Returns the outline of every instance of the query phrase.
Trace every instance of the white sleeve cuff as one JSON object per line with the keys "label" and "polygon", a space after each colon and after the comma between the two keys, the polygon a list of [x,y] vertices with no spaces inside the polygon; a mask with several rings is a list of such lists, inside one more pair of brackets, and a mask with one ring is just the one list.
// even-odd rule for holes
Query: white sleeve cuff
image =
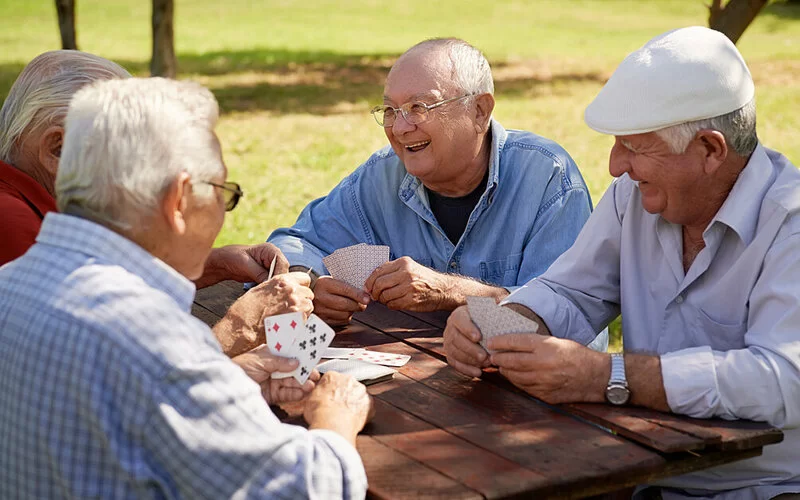
{"label": "white sleeve cuff", "polygon": [[663,382],[669,407],[673,412],[697,418],[706,418],[713,417],[720,402],[719,390],[717,383],[715,360],[713,352],[709,346],[701,346],[672,352],[661,355],[661,369]]}

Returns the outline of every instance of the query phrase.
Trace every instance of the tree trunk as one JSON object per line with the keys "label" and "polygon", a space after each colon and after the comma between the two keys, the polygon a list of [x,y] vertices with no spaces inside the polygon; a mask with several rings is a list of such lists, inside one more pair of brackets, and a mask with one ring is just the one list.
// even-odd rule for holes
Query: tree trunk
{"label": "tree trunk", "polygon": [[174,0],[153,0],[152,22],[153,38],[153,48],[150,69],[152,75],[173,78],[177,75],[177,63],[174,48],[174,34],[173,30],[174,8]]}
{"label": "tree trunk", "polygon": [[63,49],[68,49],[77,50],[76,34],[75,29],[75,0],[55,0],[60,34]]}
{"label": "tree trunk", "polygon": [[721,0],[712,0],[709,10],[709,27],[723,33],[735,44],[762,8],[767,4],[768,0],[729,0],[723,9]]}

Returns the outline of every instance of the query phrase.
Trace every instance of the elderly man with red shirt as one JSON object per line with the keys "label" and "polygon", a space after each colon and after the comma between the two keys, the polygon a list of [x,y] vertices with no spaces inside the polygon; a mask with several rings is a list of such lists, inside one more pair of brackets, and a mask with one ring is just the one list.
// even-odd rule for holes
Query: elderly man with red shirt
{"label": "elderly man with red shirt", "polygon": [[[0,241],[0,266],[20,256],[34,243],[45,213],[56,210],[53,188],[63,140],[63,121],[71,98],[81,87],[94,81],[130,77],[129,73],[116,63],[95,55],[77,51],[56,50],[41,54],[30,62],[15,81],[0,111]],[[207,263],[203,276],[195,282],[198,287],[204,287],[225,279],[262,282],[267,278],[269,264],[276,258],[275,274],[282,274],[288,271],[288,263],[282,253],[269,243],[251,246],[235,245],[214,249]]]}

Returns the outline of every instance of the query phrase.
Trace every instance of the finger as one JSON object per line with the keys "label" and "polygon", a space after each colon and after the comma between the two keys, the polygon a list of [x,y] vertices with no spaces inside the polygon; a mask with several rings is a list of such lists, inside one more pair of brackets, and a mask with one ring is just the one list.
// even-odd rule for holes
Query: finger
{"label": "finger", "polygon": [[397,260],[393,261],[389,261],[383,264],[374,270],[367,279],[365,283],[365,289],[371,294],[372,294],[374,283],[377,279],[387,274],[393,273],[397,270],[398,266],[398,261]]}
{"label": "finger", "polygon": [[539,387],[540,378],[537,371],[525,371],[515,370],[504,367],[499,367],[499,372],[506,378],[517,386],[524,386],[530,388]]}
{"label": "finger", "polygon": [[533,352],[547,337],[533,333],[522,333],[518,334],[512,334],[500,335],[492,338],[487,341],[487,348],[491,350],[500,351],[529,352]]}
{"label": "finger", "polygon": [[282,274],[277,278],[281,279],[295,282],[300,285],[304,287],[309,287],[311,282],[311,277],[307,273],[303,272],[289,272]]}
{"label": "finger", "polygon": [[489,356],[487,352],[478,344],[472,342],[464,336],[458,335],[450,339],[449,345],[447,347],[447,355],[453,357],[461,362],[475,366],[482,366],[487,360]]}
{"label": "finger", "polygon": [[313,389],[313,385],[320,380],[321,376],[320,372],[318,370],[314,369],[313,369],[310,374],[307,382],[306,383],[307,385],[310,381],[312,383],[312,387],[309,390]]}
{"label": "finger", "polygon": [[350,313],[360,311],[365,305],[349,297],[323,292],[318,292],[315,297],[315,304],[323,306],[328,309],[339,311],[344,311]]}
{"label": "finger", "polygon": [[262,358],[262,366],[264,370],[269,373],[274,373],[279,372],[284,373],[291,372],[299,366],[299,362],[297,359],[274,356],[270,355],[269,358]]}
{"label": "finger", "polygon": [[329,294],[341,296],[363,304],[368,304],[370,300],[369,295],[363,290],[358,289],[344,282],[331,277],[319,278],[315,287],[316,294],[326,292]]}
{"label": "finger", "polygon": [[[407,274],[399,271],[386,274],[376,279],[370,292],[372,298],[382,303],[385,303],[390,300],[400,297],[403,290],[407,291],[408,287],[402,285],[407,285],[409,282]],[[385,295],[392,289],[399,286],[403,286],[402,290],[394,290],[390,296]]]}
{"label": "finger", "polygon": [[527,352],[509,352],[496,352],[491,355],[491,362],[499,367],[511,370],[522,371],[534,371],[540,364],[539,357],[534,354]]}
{"label": "finger", "polygon": [[447,360],[449,365],[459,372],[468,376],[473,377],[480,377],[482,373],[481,369],[475,366],[459,361],[448,356]]}
{"label": "finger", "polygon": [[273,397],[271,398],[271,402],[276,403],[284,403],[300,401],[308,394],[298,387],[284,386],[279,386],[273,392]]}
{"label": "finger", "polygon": [[274,275],[279,275],[288,273],[290,265],[288,260],[282,252],[276,247],[277,253],[277,257],[274,270]]}
{"label": "finger", "polygon": [[349,323],[352,317],[352,313],[345,311],[340,311],[328,308],[323,305],[320,305],[315,302],[314,313],[324,321],[332,326],[345,325]]}

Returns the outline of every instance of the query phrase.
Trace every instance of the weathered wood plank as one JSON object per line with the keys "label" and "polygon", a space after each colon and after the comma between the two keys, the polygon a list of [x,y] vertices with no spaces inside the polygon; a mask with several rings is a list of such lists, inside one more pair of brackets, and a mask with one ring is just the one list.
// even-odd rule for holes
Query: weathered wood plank
{"label": "weathered wood plank", "polygon": [[231,304],[245,292],[242,289],[242,284],[234,281],[225,281],[215,285],[197,290],[194,303],[201,305],[210,311],[220,316],[224,316]]}
{"label": "weathered wood plank", "polygon": [[[783,438],[782,432],[766,424],[753,422],[737,421],[691,419],[647,409],[628,407],[622,408],[598,404],[570,404],[562,407],[580,416],[636,441],[666,453],[707,448],[727,450],[742,450],[780,442]],[[677,438],[676,434],[685,435],[686,439]],[[692,444],[698,440],[702,441],[700,445]]]}
{"label": "weathered wood plank", "polygon": [[394,338],[402,340],[434,356],[444,360],[445,356],[441,329],[406,313],[401,311],[393,311],[378,303],[372,303],[366,310],[354,316],[354,322],[366,325],[374,329],[382,332]]}
{"label": "weathered wood plank", "polygon": [[199,319],[203,322],[210,327],[213,327],[219,320],[221,316],[215,313],[196,303],[194,303],[191,310],[191,314]]}

